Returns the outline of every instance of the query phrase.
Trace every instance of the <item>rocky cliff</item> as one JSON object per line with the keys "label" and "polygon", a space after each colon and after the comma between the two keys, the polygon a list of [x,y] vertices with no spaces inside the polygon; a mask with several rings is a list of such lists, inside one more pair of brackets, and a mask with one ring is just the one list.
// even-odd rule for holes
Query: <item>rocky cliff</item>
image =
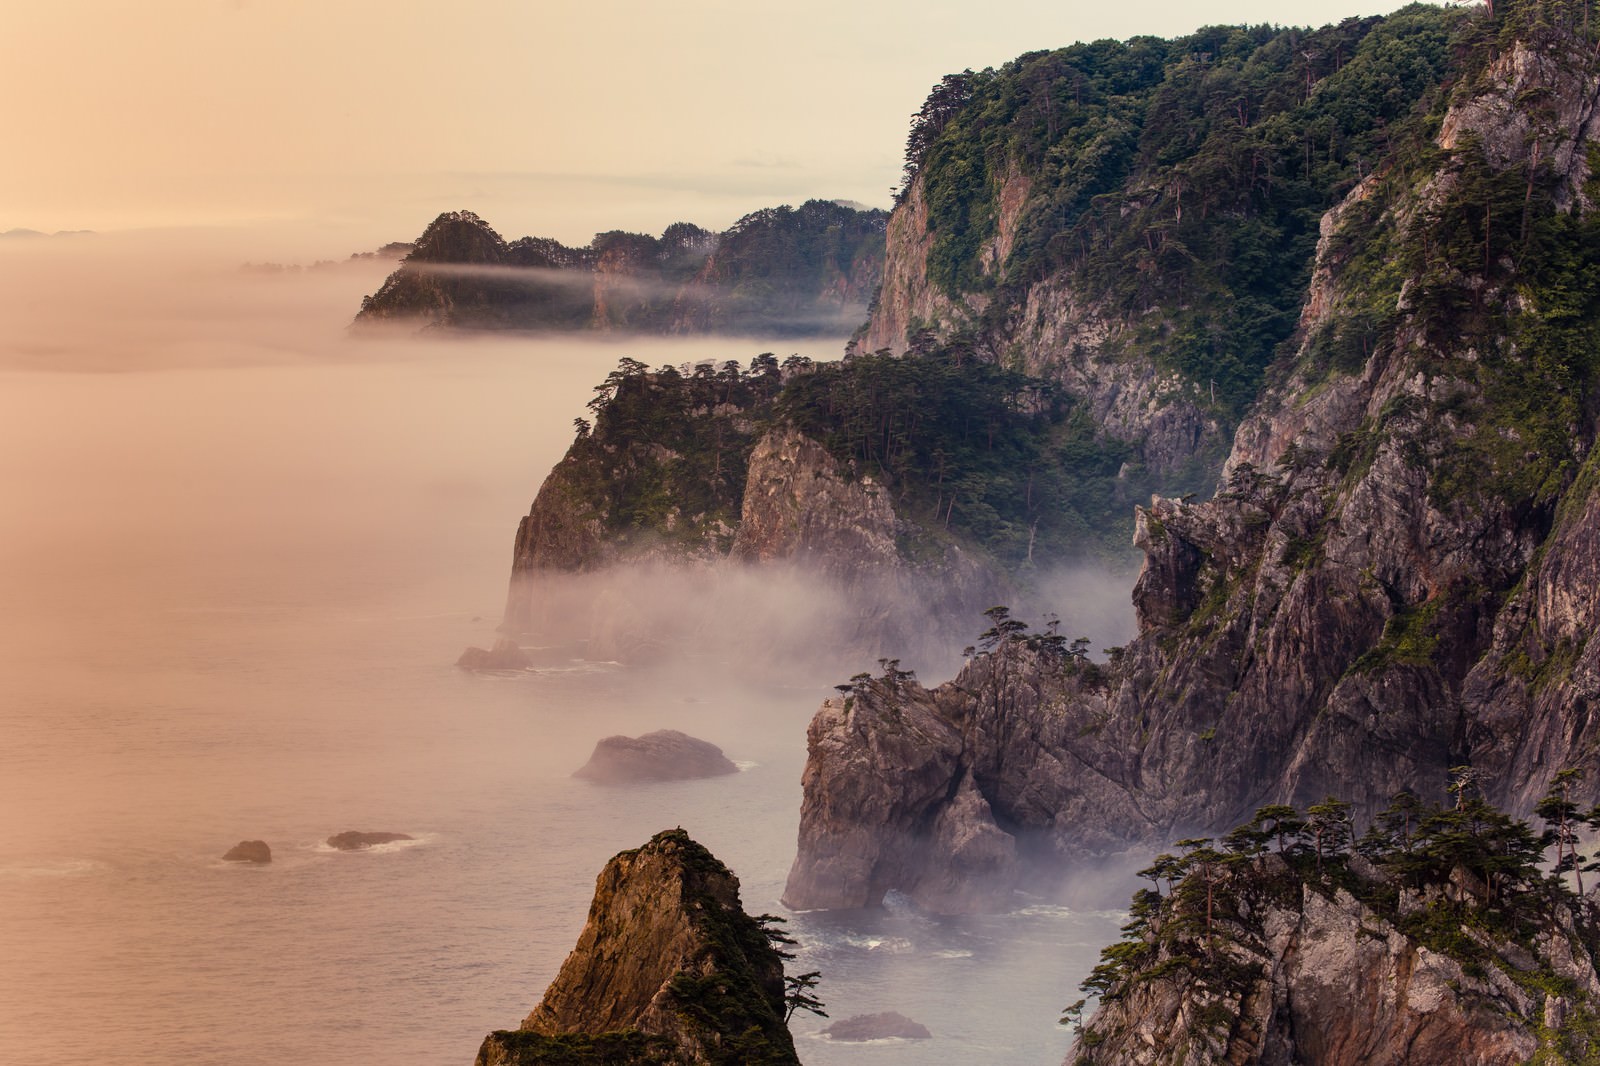
{"label": "rocky cliff", "polygon": [[907,150],[907,179],[889,223],[883,283],[870,321],[853,342],[859,350],[906,351],[924,338],[970,337],[983,355],[1052,381],[1086,403],[1101,434],[1132,446],[1137,459],[1177,494],[1195,489],[1216,470],[1239,418],[1256,396],[1268,365],[1293,335],[1313,257],[1317,216],[1334,205],[1437,105],[1460,13],[1412,7],[1387,18],[1350,19],[1319,30],[1210,27],[1184,39],[1099,42],[1024,56],[998,69],[947,76],[915,117]]}
{"label": "rocky cliff", "polygon": [[600,874],[588,919],[574,949],[536,1007],[517,1030],[491,1032],[479,1050],[476,1066],[531,1066],[536,1063],[599,1062],[622,1064],[798,1064],[785,1019],[783,962],[763,926],[741,910],[738,879],[681,829],[659,833],[644,847],[616,855]]}
{"label": "rocky cliff", "polygon": [[[1339,819],[1310,822],[1323,839],[1271,853],[1260,821],[1231,835],[1224,851],[1193,840],[1184,856],[1165,855],[1145,873],[1157,887],[1137,894],[1124,941],[1107,949],[1085,986],[1100,1002],[1067,1059],[1068,1066],[1131,1066],[1237,1064],[1324,1066],[1418,1063],[1504,1064],[1586,1062],[1595,1054],[1600,988],[1595,966],[1600,942],[1600,907],[1538,871],[1535,835],[1485,807],[1471,805],[1411,820],[1402,835],[1359,845],[1372,858],[1348,854],[1349,838],[1328,839]],[[1309,827],[1290,812],[1289,836]],[[1338,811],[1335,804],[1316,808],[1323,816]]]}
{"label": "rocky cliff", "polygon": [[[1563,765],[1593,766],[1600,745],[1589,709],[1595,676],[1583,626],[1592,609],[1595,405],[1593,373],[1600,360],[1594,263],[1600,228],[1591,198],[1599,84],[1577,6],[1530,3],[1479,15],[1459,28],[1454,94],[1415,144],[1397,152],[1325,219],[1295,347],[1275,368],[1272,386],[1238,432],[1219,493],[1205,504],[1161,499],[1138,512],[1136,540],[1147,559],[1133,595],[1142,633],[1098,672],[1013,631],[945,687],[825,706],[812,727],[799,853],[786,897],[793,906],[855,906],[889,889],[966,876],[951,819],[1059,861],[1230,824],[1264,801],[1305,802],[1336,791],[1368,813],[1401,786],[1439,795],[1449,766],[1478,766],[1494,799],[1523,811]],[[918,719],[950,738],[951,757],[893,740]],[[879,792],[870,780],[910,774],[930,777],[914,796]],[[901,863],[907,831],[920,843],[912,868]],[[962,796],[969,777],[988,814]]]}
{"label": "rocky cliff", "polygon": [[[767,356],[743,372],[737,364],[682,373],[624,365],[597,407],[597,416],[547,478],[517,532],[505,626],[522,631],[589,635],[591,654],[633,659],[667,650],[669,643],[738,648],[754,662],[852,648],[855,657],[891,648],[907,656],[946,653],[974,617],[1006,587],[1002,569],[942,528],[927,528],[906,507],[906,491],[838,456],[781,414],[787,382],[832,372],[792,362],[784,369]],[[666,591],[684,570],[700,572],[698,596]],[[750,616],[752,601],[785,615],[777,624]],[[765,590],[746,589],[737,579],[743,573],[765,575]],[[731,576],[731,588],[719,596],[711,571]]]}
{"label": "rocky cliff", "polygon": [[881,273],[885,213],[859,210],[824,201],[810,201],[798,208],[780,207],[752,213],[720,235],[687,223],[673,224],[660,237],[615,231],[598,234],[587,248],[568,248],[551,239],[526,237],[508,243],[476,214],[464,211],[440,214],[377,293],[364,299],[356,324],[390,321],[417,322],[438,328],[626,332],[661,334],[756,333],[772,336],[847,333],[860,322]]}

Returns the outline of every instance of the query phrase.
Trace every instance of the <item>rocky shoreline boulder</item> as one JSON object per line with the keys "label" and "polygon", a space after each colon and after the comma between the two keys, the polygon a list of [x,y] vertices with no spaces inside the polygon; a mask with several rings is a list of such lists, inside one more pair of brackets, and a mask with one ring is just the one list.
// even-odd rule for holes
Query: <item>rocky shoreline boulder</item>
{"label": "rocky shoreline boulder", "polygon": [[598,742],[588,762],[572,776],[605,784],[625,784],[645,782],[687,780],[738,773],[738,767],[715,745],[675,730],[659,730],[634,738],[618,735],[605,738]]}
{"label": "rocky shoreline boulder", "polygon": [[228,850],[222,857],[224,861],[241,863],[266,864],[271,862],[271,849],[266,842],[259,840],[246,840],[240,842]]}

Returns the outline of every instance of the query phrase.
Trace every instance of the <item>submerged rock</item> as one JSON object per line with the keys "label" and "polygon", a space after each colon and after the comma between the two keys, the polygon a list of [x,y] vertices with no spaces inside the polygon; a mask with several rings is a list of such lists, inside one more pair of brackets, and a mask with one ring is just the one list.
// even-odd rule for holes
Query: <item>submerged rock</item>
{"label": "submerged rock", "polygon": [[532,665],[532,658],[512,639],[502,638],[497,640],[493,648],[488,650],[476,647],[468,647],[457,660],[456,666],[470,670],[522,670]]}
{"label": "submerged rock", "polygon": [[616,855],[600,874],[587,921],[575,947],[541,1001],[517,1030],[491,1032],[479,1049],[476,1066],[527,1066],[534,1063],[589,1062],[616,1064],[798,1064],[790,1035],[784,1024],[784,966],[761,923],[743,913],[737,877],[682,829],[661,832],[643,847]]}
{"label": "submerged rock", "polygon": [[588,762],[572,776],[607,784],[620,784],[655,781],[686,780],[737,773],[738,769],[717,746],[675,730],[659,730],[634,738],[617,735],[605,738],[598,742]]}
{"label": "submerged rock", "polygon": [[889,1011],[867,1015],[860,1015],[836,1022],[822,1030],[823,1034],[835,1041],[848,1042],[860,1042],[882,1039],[930,1039],[932,1034],[925,1026],[894,1011]]}
{"label": "submerged rock", "polygon": [[269,846],[266,842],[259,840],[246,840],[240,842],[228,850],[223,857],[223,861],[260,864],[266,864],[271,862],[271,851]]}
{"label": "submerged rock", "polygon": [[405,833],[380,832],[345,831],[327,838],[326,843],[331,847],[343,851],[362,850],[376,845],[400,841],[409,841],[415,838]]}

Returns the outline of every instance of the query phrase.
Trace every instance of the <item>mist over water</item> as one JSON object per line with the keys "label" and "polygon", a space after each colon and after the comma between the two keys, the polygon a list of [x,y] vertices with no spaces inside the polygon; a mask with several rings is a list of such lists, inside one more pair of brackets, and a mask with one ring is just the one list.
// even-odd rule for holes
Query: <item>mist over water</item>
{"label": "mist over water", "polygon": [[[0,518],[0,918],[0,1063],[41,1066],[96,1060],[150,1066],[180,1061],[468,1064],[485,1032],[519,1023],[574,942],[604,860],[680,823],[740,874],[750,911],[774,911],[795,845],[805,725],[838,676],[780,684],[719,667],[737,646],[648,667],[623,667],[578,645],[541,648],[536,670],[509,676],[469,676],[450,665],[465,644],[491,644],[504,601],[515,522],[567,445],[592,390],[625,354],[655,365],[776,353],[832,358],[837,342],[351,338],[344,326],[391,263],[264,277],[235,269],[261,253],[207,235],[67,238],[0,251],[0,480],[7,492]],[[896,908],[868,915],[795,915],[791,927],[835,1017],[895,1008],[928,1024],[938,1039],[925,1045],[834,1046],[810,1036],[825,1022],[796,1019],[805,1062],[1054,1062],[1068,1041],[1052,1022],[1115,929],[1115,914],[1073,914],[1043,902],[1016,915],[951,922]],[[719,744],[745,771],[730,778],[617,790],[569,779],[602,735],[678,727]],[[417,842],[344,855],[320,843],[345,828],[410,832]],[[219,855],[244,838],[266,839],[275,861],[261,870],[220,863]],[[1118,608],[1063,625],[1065,633],[1126,632],[1126,580]],[[1115,598],[1080,574],[1074,603]],[[749,585],[736,589],[750,611],[782,615],[783,601],[754,603]]]}

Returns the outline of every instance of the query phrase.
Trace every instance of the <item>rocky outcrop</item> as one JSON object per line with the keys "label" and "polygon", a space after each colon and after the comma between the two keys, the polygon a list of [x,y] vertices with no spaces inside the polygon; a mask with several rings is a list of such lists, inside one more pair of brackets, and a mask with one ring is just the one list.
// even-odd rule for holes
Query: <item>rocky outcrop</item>
{"label": "rocky outcrop", "polygon": [[930,529],[897,510],[887,484],[839,459],[820,442],[774,416],[782,385],[819,371],[799,365],[784,371],[772,364],[671,376],[643,371],[613,375],[616,392],[546,480],[517,532],[505,624],[513,632],[587,634],[589,657],[635,661],[667,654],[672,644],[734,640],[754,645],[742,653],[763,668],[770,666],[777,633],[723,633],[719,618],[738,616],[748,604],[711,605],[704,626],[682,600],[664,603],[674,570],[770,573],[776,584],[805,586],[790,608],[805,632],[804,645],[826,657],[848,647],[855,656],[892,648],[900,655],[945,654],[960,643],[969,619],[1003,596],[1007,581],[993,562],[939,529]]}
{"label": "rocky outcrop", "polygon": [[663,334],[756,333],[779,336],[845,334],[860,323],[881,269],[885,214],[813,200],[796,209],[788,206],[752,213],[720,235],[683,222],[672,225],[659,237],[615,231],[598,234],[587,248],[568,248],[551,239],[526,237],[508,243],[477,215],[465,210],[439,215],[377,293],[364,299],[356,325],[398,321],[442,328],[622,332]]}
{"label": "rocky outcrop", "polygon": [[539,1003],[517,1030],[489,1034],[478,1053],[477,1066],[506,1066],[587,1059],[562,1059],[558,1055],[609,1050],[604,1062],[695,1064],[792,1064],[798,1062],[784,1021],[784,967],[763,926],[741,910],[738,879],[680,828],[658,834],[644,847],[616,855],[600,874],[587,921],[575,947]]}
{"label": "rocky outcrop", "polygon": [[927,1027],[896,1012],[891,1011],[868,1015],[860,1015],[834,1022],[822,1030],[823,1035],[837,1042],[860,1042],[888,1039],[930,1039],[932,1035]]}
{"label": "rocky outcrop", "polygon": [[246,840],[240,842],[228,850],[222,857],[224,861],[258,864],[269,864],[271,860],[271,849],[266,842],[259,840]]}
{"label": "rocky outcrop", "polygon": [[945,335],[976,318],[984,309],[985,297],[975,294],[957,302],[928,281],[927,260],[934,236],[929,225],[924,180],[914,178],[905,197],[890,216],[886,230],[886,245],[883,278],[870,317],[862,333],[851,342],[857,350],[906,352],[913,336],[921,329],[932,328]]}
{"label": "rocky outcrop", "polygon": [[[1068,276],[1051,276],[997,296],[975,290],[953,297],[928,279],[927,261],[935,238],[927,214],[924,179],[914,178],[888,225],[884,280],[866,328],[851,344],[856,350],[906,353],[923,334],[945,337],[976,330],[992,358],[1013,360],[1029,375],[1055,382],[1088,405],[1095,426],[1106,436],[1137,445],[1143,463],[1175,486],[1193,478],[1193,467],[1213,464],[1225,453],[1227,423],[1194,382],[1154,361],[1150,352],[1132,341],[1133,325],[1104,306]],[[1022,213],[1028,206],[1033,183],[1013,165],[998,189],[994,234],[980,250],[985,275],[1003,278]],[[998,298],[1009,313],[998,316],[989,309]]]}
{"label": "rocky outcrop", "polygon": [[415,838],[405,833],[354,831],[343,831],[326,839],[326,844],[336,850],[347,851],[364,850],[377,845],[413,840]]}
{"label": "rocky outcrop", "polygon": [[[1591,119],[1600,88],[1589,49],[1539,28],[1538,61],[1516,60],[1513,47],[1458,86],[1444,129],[1471,129],[1418,173],[1401,167],[1355,188],[1324,234],[1316,273],[1320,292],[1297,350],[1276,371],[1277,383],[1241,427],[1218,495],[1204,504],[1159,498],[1139,513],[1137,538],[1147,560],[1133,594],[1141,635],[1102,668],[1047,651],[1038,636],[1013,635],[946,685],[826,704],[813,724],[798,853],[786,898],[792,906],[858,906],[895,887],[916,896],[938,878],[965,879],[969,861],[940,823],[956,818],[987,828],[965,788],[969,779],[993,823],[1035,867],[1231,825],[1265,802],[1308,803],[1334,792],[1368,815],[1402,787],[1440,797],[1451,765],[1479,766],[1492,799],[1524,813],[1566,764],[1587,768],[1583,799],[1600,798],[1600,733],[1590,711],[1598,674],[1587,637],[1597,568],[1594,361],[1600,339],[1590,322],[1552,326],[1573,284],[1584,307],[1600,293],[1569,268],[1600,227],[1564,168],[1544,169],[1545,144],[1594,143]],[[1514,186],[1539,243],[1457,227]],[[1008,887],[993,864],[979,864],[976,883]],[[901,745],[909,729],[938,743]],[[906,780],[904,790],[878,789],[878,779]],[[1526,142],[1528,123],[1546,132]]]}
{"label": "rocky outcrop", "polygon": [[750,455],[738,530],[731,549],[731,558],[748,563],[794,562],[848,578],[868,573],[889,571],[903,564],[895,541],[897,521],[888,491],[869,476],[850,481],[841,475],[833,458],[820,443],[787,426],[768,433],[758,440]]}
{"label": "rocky outcrop", "polygon": [[496,641],[492,649],[468,647],[458,659],[456,665],[461,668],[476,671],[506,671],[523,670],[532,665],[532,659],[514,639],[502,638]]}
{"label": "rocky outcrop", "polygon": [[645,782],[689,780],[738,773],[738,767],[715,745],[675,730],[659,730],[634,738],[619,735],[605,738],[598,742],[589,761],[572,776],[606,784],[625,784]]}
{"label": "rocky outcrop", "polygon": [[1591,934],[1597,914],[1590,900],[1551,901],[1543,891],[1516,904],[1518,920],[1487,917],[1494,912],[1457,886],[1471,883],[1459,869],[1455,883],[1415,890],[1372,870],[1323,879],[1298,877],[1274,854],[1222,876],[1213,887],[1211,933],[1202,936],[1193,918],[1187,931],[1171,895],[1110,966],[1119,970],[1065,1062],[1070,1066],[1183,1066],[1297,1064],[1304,1066],[1362,1066],[1366,1064],[1453,1063],[1505,1066],[1533,1061],[1578,1061],[1593,1051],[1592,1030],[1600,989]]}

